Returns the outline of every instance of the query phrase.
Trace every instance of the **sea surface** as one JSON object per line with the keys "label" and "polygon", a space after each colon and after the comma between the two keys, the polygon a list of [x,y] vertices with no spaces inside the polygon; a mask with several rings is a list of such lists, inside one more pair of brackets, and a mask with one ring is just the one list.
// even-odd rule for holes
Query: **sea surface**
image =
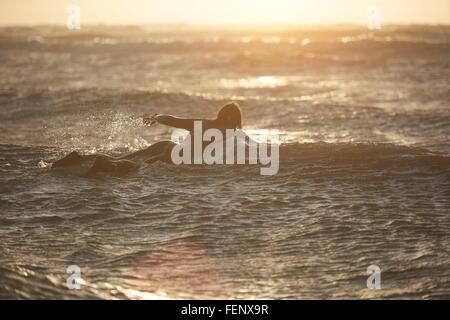
{"label": "sea surface", "polygon": [[[375,298],[380,299],[450,299],[450,26],[385,26],[376,32],[354,26],[322,27],[209,28],[180,25],[176,26],[121,27],[91,26],[74,32],[61,27],[12,27],[0,29],[0,298],[152,299],[156,298],[323,299]],[[170,139],[171,129],[163,126],[144,127],[140,118],[143,114],[165,113],[190,117],[214,117],[219,107],[232,100],[240,104],[244,114],[244,131],[273,130],[281,136],[279,174],[272,176],[260,176],[259,166],[178,166],[157,162],[122,177],[103,176],[94,178],[51,169],[51,163],[72,151],[121,155],[144,148],[160,140]],[[381,271],[380,290],[369,289],[367,267],[374,265]],[[79,266],[80,289],[70,289],[74,274],[67,273],[68,266]]]}

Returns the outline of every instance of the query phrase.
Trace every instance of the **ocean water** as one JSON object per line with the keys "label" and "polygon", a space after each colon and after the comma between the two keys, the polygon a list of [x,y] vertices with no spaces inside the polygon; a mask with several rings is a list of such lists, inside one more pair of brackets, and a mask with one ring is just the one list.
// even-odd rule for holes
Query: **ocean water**
{"label": "ocean water", "polygon": [[[115,299],[191,298],[294,299],[406,298],[421,299],[450,298],[450,27],[388,26],[377,32],[355,27],[303,28],[202,28],[179,25],[171,27],[85,27],[76,32],[61,27],[1,28],[0,36],[0,298],[88,298]],[[257,166],[177,166],[157,162],[124,176],[88,178],[76,174],[51,170],[51,163],[74,150],[87,154],[99,152],[116,155],[138,150],[170,136],[172,129],[161,126],[142,127],[141,114],[165,113],[193,117],[214,117],[219,107],[230,100],[240,102],[244,115],[244,131],[275,130],[281,135],[280,170],[275,176],[261,176]],[[381,269],[381,290],[367,289],[367,268],[373,264]],[[67,288],[67,269],[71,264],[80,267],[80,290]]]}

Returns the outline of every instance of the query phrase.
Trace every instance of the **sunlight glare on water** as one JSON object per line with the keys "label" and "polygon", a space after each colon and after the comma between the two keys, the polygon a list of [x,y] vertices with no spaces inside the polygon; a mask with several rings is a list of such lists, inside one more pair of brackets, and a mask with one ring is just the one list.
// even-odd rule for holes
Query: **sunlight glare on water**
{"label": "sunlight glare on water", "polygon": [[221,85],[225,88],[273,88],[285,86],[288,82],[287,78],[282,77],[270,76],[260,76],[262,77],[248,78],[243,78],[235,80],[229,79],[221,79],[220,81]]}

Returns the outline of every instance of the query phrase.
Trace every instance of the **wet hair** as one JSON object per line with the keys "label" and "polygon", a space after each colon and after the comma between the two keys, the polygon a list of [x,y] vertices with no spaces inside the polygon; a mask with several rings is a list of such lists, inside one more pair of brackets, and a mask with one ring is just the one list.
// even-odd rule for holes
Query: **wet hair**
{"label": "wet hair", "polygon": [[234,102],[232,102],[223,106],[219,111],[217,115],[216,121],[225,128],[230,129],[241,129],[242,127],[242,112],[238,104]]}

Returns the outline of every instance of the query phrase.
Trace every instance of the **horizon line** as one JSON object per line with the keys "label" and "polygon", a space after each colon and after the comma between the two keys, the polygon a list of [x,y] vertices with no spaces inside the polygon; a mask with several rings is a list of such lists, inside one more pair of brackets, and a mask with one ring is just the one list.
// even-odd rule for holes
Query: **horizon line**
{"label": "horizon line", "polygon": [[[91,27],[143,27],[183,27],[206,28],[228,28],[232,29],[241,27],[248,28],[323,28],[340,27],[367,28],[366,24],[358,23],[344,22],[311,24],[291,23],[266,23],[262,24],[252,23],[245,24],[241,23],[200,23],[180,22],[158,23],[111,23],[100,22],[96,23],[86,23],[81,25]],[[411,23],[399,22],[387,22],[382,25],[382,27],[418,27],[450,27],[450,23],[435,23],[415,22]],[[33,23],[29,24],[0,24],[0,28],[14,28],[53,27],[66,27],[66,25],[62,23]]]}

